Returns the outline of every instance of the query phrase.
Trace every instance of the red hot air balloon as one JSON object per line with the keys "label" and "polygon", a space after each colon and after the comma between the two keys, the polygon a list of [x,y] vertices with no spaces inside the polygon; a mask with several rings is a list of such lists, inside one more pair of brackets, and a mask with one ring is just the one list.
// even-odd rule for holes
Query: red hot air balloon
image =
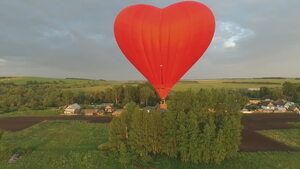
{"label": "red hot air balloon", "polygon": [[159,8],[148,5],[135,5],[127,7],[120,12],[116,18],[114,28],[115,38],[120,48],[129,61],[134,65],[153,86],[164,101],[171,89],[176,83],[201,57],[208,47],[213,37],[215,29],[215,21],[213,13],[208,7],[201,3],[192,1],[183,1],[164,8]]}

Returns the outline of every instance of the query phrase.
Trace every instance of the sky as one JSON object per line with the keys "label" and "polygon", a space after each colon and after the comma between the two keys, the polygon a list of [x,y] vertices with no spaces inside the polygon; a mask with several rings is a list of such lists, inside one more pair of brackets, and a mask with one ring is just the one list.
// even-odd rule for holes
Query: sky
{"label": "sky", "polygon": [[[123,8],[135,4],[148,4],[163,8],[180,0],[0,0],[0,76],[24,76],[57,77],[61,78],[70,77],[113,80],[141,80],[145,79],[129,62],[120,51],[116,43],[113,32],[114,19]],[[216,20],[216,33],[210,46],[202,57],[186,74],[183,79],[244,78],[259,77],[300,77],[300,18],[300,0],[220,0],[202,0],[214,13]]]}

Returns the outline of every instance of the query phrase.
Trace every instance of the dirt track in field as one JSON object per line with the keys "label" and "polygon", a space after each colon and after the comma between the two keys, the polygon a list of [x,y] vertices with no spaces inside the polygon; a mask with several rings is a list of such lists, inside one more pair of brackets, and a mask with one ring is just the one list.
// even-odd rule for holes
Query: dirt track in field
{"label": "dirt track in field", "polygon": [[[271,151],[297,151],[283,144],[268,138],[254,131],[259,130],[284,129],[291,129],[297,127],[287,124],[287,122],[300,122],[300,115],[296,114],[248,114],[243,116],[242,121],[244,128],[242,132],[242,141],[240,147],[240,151],[243,152]],[[11,131],[18,131],[29,127],[43,121],[50,120],[85,120],[89,122],[96,123],[107,123],[112,120],[108,117],[94,117],[72,116],[63,116],[61,117],[14,117],[0,118],[0,129]]]}

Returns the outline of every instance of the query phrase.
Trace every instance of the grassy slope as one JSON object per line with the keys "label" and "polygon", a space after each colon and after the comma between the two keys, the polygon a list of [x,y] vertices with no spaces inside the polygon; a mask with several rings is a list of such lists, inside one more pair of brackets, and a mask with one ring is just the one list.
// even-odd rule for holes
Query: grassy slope
{"label": "grassy slope", "polygon": [[[10,150],[16,149],[14,151],[26,154],[18,160],[16,164],[7,164],[6,161],[9,157],[9,155],[2,159],[0,159],[0,168],[11,169],[16,169],[20,168],[25,169],[58,169],[80,169],[85,168],[96,169],[101,168],[105,169],[116,168],[137,168],[132,166],[127,166],[125,167],[119,164],[118,161],[110,156],[105,155],[105,153],[97,150],[98,145],[107,141],[107,130],[104,124],[94,124],[81,121],[51,121],[47,122],[44,122],[19,132],[5,132],[2,137],[0,143]],[[213,169],[220,168],[226,169],[229,168],[233,169],[237,168],[240,169],[244,168],[249,169],[265,168],[263,169],[274,168],[300,168],[300,153],[278,152],[267,153],[240,153],[233,159],[226,160],[219,165],[208,165],[204,164],[200,165],[182,163],[180,161],[163,157],[157,157],[153,162],[144,165],[147,167],[151,167],[159,169],[188,169],[209,168]]]}
{"label": "grassy slope", "polygon": [[298,150],[300,150],[300,124],[300,123],[290,123],[292,124],[299,127],[299,128],[295,129],[277,130],[269,130],[257,131],[260,133],[275,140],[279,142],[281,142]]}

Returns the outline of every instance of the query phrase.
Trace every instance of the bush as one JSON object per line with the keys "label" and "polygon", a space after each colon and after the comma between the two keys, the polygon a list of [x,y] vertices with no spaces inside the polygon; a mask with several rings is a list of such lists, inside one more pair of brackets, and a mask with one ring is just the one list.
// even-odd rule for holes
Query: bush
{"label": "bush", "polygon": [[145,110],[141,109],[135,104],[131,103],[127,106],[127,110],[120,116],[113,119],[110,128],[109,141],[104,147],[119,153],[120,162],[128,164],[129,160],[127,155],[131,153],[138,160],[146,161],[150,160],[152,155],[160,154],[164,154],[170,157],[179,158],[184,162],[203,163],[219,163],[224,159],[232,157],[237,153],[240,142],[240,135],[242,127],[240,121],[241,117],[239,101],[234,95],[230,95],[224,90],[202,90],[195,92],[190,90],[183,92],[175,92],[168,101],[169,111],[162,111],[158,108],[151,111],[150,113]]}

